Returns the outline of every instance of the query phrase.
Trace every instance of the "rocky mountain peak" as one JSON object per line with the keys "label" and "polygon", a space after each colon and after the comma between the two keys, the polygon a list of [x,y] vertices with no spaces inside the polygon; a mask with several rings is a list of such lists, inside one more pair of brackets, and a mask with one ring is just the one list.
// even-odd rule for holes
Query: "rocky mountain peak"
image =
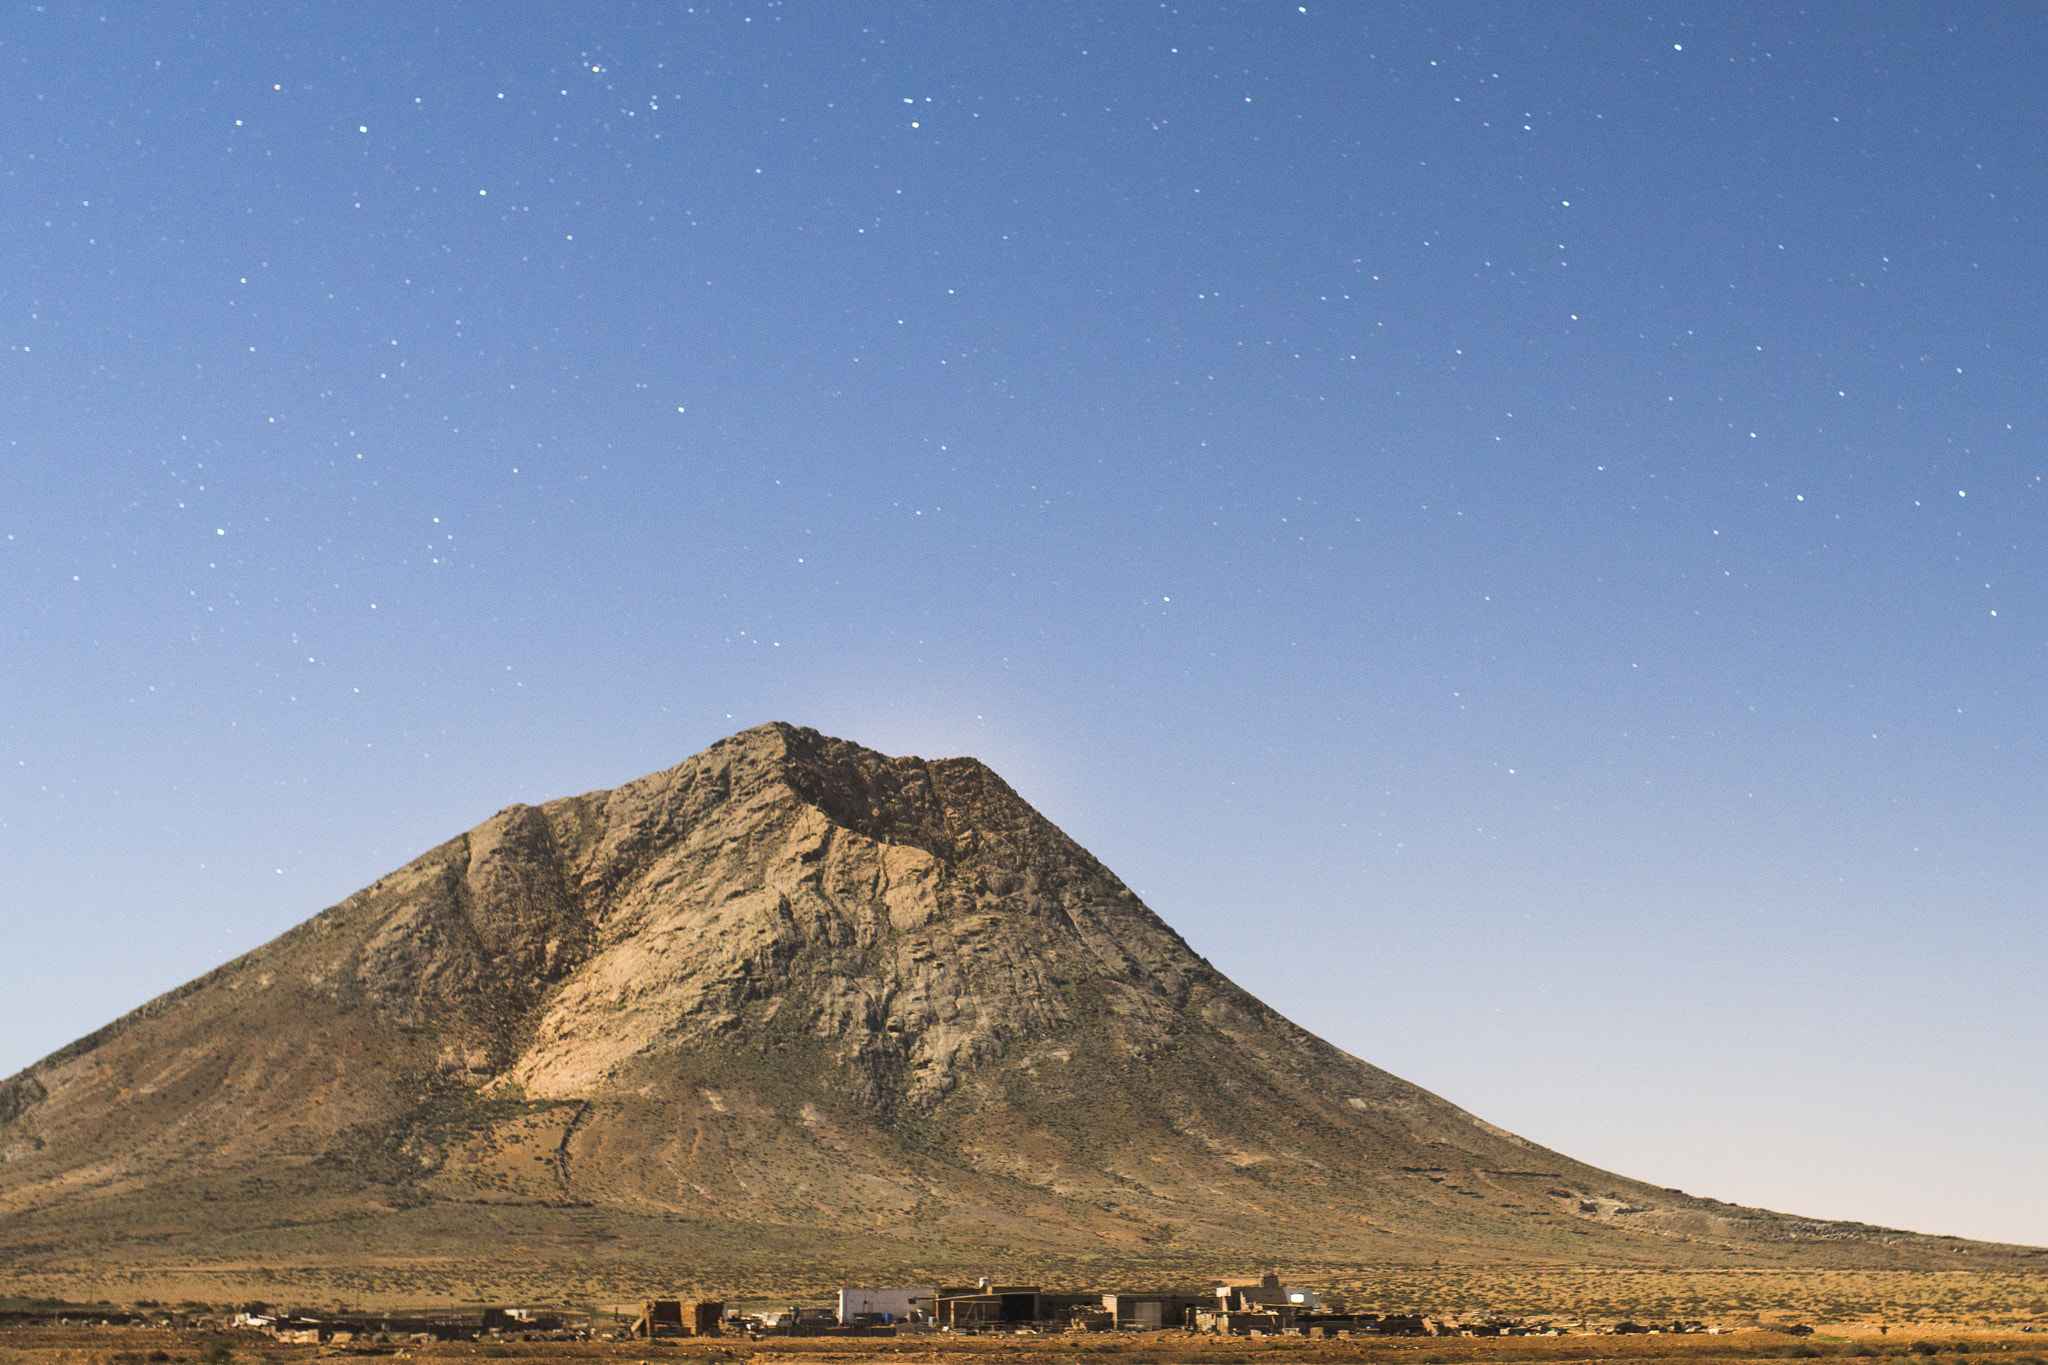
{"label": "rocky mountain peak", "polygon": [[452,1228],[471,1228],[482,1258],[514,1256],[488,1232],[516,1216],[532,1255],[585,1255],[594,1217],[674,1256],[745,1258],[770,1245],[912,1268],[923,1277],[1116,1249],[1160,1265],[1222,1255],[1587,1257],[1667,1261],[1706,1239],[1730,1249],[1798,1236],[1896,1259],[1898,1235],[1742,1210],[1641,1184],[1541,1149],[1305,1033],[1220,975],[1102,865],[976,760],[890,757],[799,727],[773,723],[730,736],[677,766],[613,789],[504,810],[286,933],[0,1082],[0,1246],[175,1246],[177,1256],[241,1263],[288,1245],[311,1255],[305,1229],[381,1220],[377,1255],[443,1256]]}
{"label": "rocky mountain peak", "polygon": [[[672,1048],[824,1046],[836,1070],[840,1096],[883,1112],[900,1103],[929,1112],[967,1073],[1018,1040],[1073,1021],[1070,996],[1081,985],[1111,983],[1162,1030],[1185,996],[1185,977],[1207,969],[1129,890],[974,759],[886,758],[841,740],[787,725],[760,726],[710,748],[691,762],[600,796],[540,807],[551,844],[522,843],[521,873],[485,872],[530,910],[497,912],[497,922],[518,922],[530,961],[544,932],[567,945],[556,959],[574,963],[505,1076],[533,1095],[583,1094],[629,1060]],[[470,884],[478,883],[480,841],[472,835]],[[578,913],[552,914],[560,886]]]}

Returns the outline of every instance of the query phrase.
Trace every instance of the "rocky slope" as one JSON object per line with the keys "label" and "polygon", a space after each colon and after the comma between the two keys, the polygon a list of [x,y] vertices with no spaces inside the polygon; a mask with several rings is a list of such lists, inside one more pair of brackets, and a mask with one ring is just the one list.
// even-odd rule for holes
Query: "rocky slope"
{"label": "rocky slope", "polygon": [[395,1293],[431,1265],[483,1288],[572,1279],[593,1292],[639,1282],[672,1257],[771,1278],[1090,1264],[1157,1268],[1427,1257],[1478,1261],[1678,1263],[1772,1261],[1801,1250],[1812,1264],[1892,1264],[1947,1255],[1933,1240],[1736,1208],[1642,1185],[1538,1148],[1301,1031],[1226,980],[1107,870],[974,759],[889,758],[805,729],[772,724],[730,738],[676,767],[609,791],[507,810],[268,943],[0,1083],[0,1277],[38,1286],[123,1264],[236,1284],[286,1263]]}

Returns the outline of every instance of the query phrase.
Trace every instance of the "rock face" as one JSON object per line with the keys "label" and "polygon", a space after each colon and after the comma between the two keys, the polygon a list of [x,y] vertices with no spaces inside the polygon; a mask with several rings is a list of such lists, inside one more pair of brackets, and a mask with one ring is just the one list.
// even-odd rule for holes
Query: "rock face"
{"label": "rock face", "polygon": [[1404,1255],[1685,1260],[1684,1247],[1824,1238],[1839,1250],[1864,1230],[1786,1220],[1640,1185],[1533,1146],[1306,1034],[1227,981],[1099,863],[974,759],[889,758],[805,729],[770,724],[727,739],[677,767],[610,791],[506,810],[280,937],[0,1083],[0,1257],[58,1244],[105,1260],[162,1243],[187,1261],[290,1254],[381,1263],[448,1252],[445,1236],[487,1217],[525,1240],[464,1242],[481,1261],[613,1241],[739,1266],[801,1256],[838,1266],[956,1268],[1111,1255],[1190,1265],[1289,1255],[1327,1261]]}

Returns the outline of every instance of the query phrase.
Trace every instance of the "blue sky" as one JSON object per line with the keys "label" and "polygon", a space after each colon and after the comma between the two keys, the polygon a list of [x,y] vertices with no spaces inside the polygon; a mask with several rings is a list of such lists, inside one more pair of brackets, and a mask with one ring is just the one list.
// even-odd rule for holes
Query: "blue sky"
{"label": "blue sky", "polygon": [[208,6],[175,14],[17,3],[0,30],[0,913],[19,963],[0,1002],[2,1073],[274,934],[503,806],[618,784],[768,718],[812,725],[891,752],[983,757],[1243,985],[1342,1046],[1533,1139],[1657,1183],[1792,1211],[2045,1244],[2043,1004],[2045,527],[2041,70],[2048,20],[2037,7],[1177,4],[755,4]]}

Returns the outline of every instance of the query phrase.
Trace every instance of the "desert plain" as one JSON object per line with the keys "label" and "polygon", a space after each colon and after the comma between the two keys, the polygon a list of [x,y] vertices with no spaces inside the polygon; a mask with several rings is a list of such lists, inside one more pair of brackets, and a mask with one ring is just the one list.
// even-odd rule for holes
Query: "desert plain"
{"label": "desert plain", "polygon": [[[449,1365],[480,1361],[589,1362],[593,1365],[726,1365],[756,1359],[763,1365],[787,1358],[791,1365],[1051,1365],[1094,1360],[1103,1365],[1584,1365],[1601,1363],[1720,1362],[1843,1359],[1922,1365],[1976,1361],[2041,1365],[2040,1337],[2019,1331],[1921,1325],[1880,1335],[1870,1324],[1843,1324],[1798,1337],[1765,1326],[1710,1334],[1581,1335],[1505,1338],[1374,1338],[1324,1341],[1300,1337],[1216,1338],[1171,1331],[1143,1333],[908,1337],[866,1340],[713,1338],[676,1341],[594,1340],[583,1342],[384,1342],[338,1345],[286,1345],[254,1332],[183,1331],[158,1326],[23,1325],[0,1328],[0,1365],[297,1365],[354,1358],[383,1358]],[[1996,1296],[1999,1288],[1981,1285],[1976,1291]]]}

